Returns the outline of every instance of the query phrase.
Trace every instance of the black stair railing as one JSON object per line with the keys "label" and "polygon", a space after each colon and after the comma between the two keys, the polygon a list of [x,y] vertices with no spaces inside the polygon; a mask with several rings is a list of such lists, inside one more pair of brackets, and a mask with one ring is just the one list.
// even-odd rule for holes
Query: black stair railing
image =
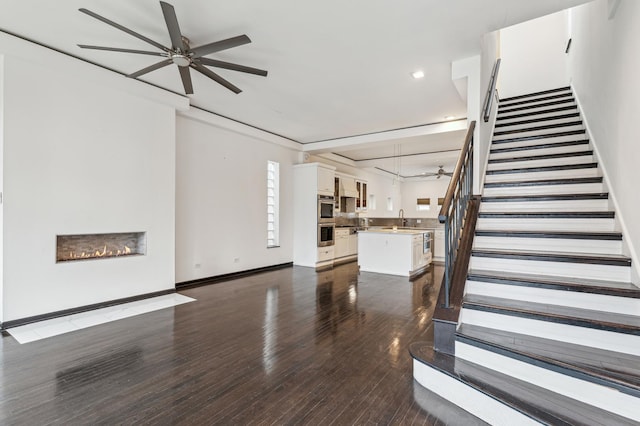
{"label": "black stair railing", "polygon": [[490,80],[488,89],[485,96],[483,111],[483,119],[486,124],[490,119],[493,100],[496,89],[497,79],[499,71],[501,60],[502,59],[498,58],[494,66]]}
{"label": "black stair railing", "polygon": [[445,232],[445,268],[444,277],[445,293],[444,308],[450,308],[451,282],[453,269],[458,251],[464,220],[473,191],[473,167],[474,133],[476,122],[472,121],[468,129],[463,147],[449,184],[439,215],[439,222],[444,224]]}

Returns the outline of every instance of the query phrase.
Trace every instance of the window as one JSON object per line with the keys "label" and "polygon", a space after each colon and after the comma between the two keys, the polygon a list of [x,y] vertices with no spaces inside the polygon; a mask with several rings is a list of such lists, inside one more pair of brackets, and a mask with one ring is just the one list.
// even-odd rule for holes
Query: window
{"label": "window", "polygon": [[370,194],[369,197],[369,210],[376,210],[376,198],[374,194]]}
{"label": "window", "polygon": [[275,247],[279,246],[279,162],[268,161],[267,164],[267,247]]}
{"label": "window", "polygon": [[430,210],[430,206],[431,200],[430,198],[418,198],[416,208],[417,206],[417,211],[426,211]]}

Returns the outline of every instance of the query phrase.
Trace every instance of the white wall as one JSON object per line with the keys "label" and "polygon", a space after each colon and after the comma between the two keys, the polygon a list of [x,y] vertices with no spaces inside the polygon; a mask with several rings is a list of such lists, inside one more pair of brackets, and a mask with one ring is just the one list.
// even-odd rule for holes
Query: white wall
{"label": "white wall", "polygon": [[[0,193],[1,195],[4,187],[3,181],[4,171],[4,162],[3,158],[4,148],[4,82],[4,55],[0,54]],[[4,245],[2,243],[4,236],[4,225],[3,212],[4,210],[2,200],[0,200],[0,322],[3,317],[3,297],[2,284],[4,280],[4,269],[3,262],[4,258],[3,249]]]}
{"label": "white wall", "polygon": [[[292,186],[292,165],[297,161],[297,151],[270,143],[190,117],[185,113],[177,118],[176,208],[176,283],[290,262],[293,256],[292,237],[293,211]],[[267,249],[266,210],[266,168],[268,160],[280,162],[280,247]]]}
{"label": "white wall", "polygon": [[[405,217],[430,218],[437,218],[440,208],[438,205],[438,198],[445,196],[448,186],[450,182],[450,178],[441,177],[440,179],[432,178],[426,180],[416,181],[405,181],[402,185],[402,207],[405,213]],[[416,205],[418,198],[431,198],[431,204],[429,211],[417,211]]]}
{"label": "white wall", "polygon": [[[493,97],[489,121],[484,123],[484,104],[490,81],[496,61],[500,56],[500,31],[494,31],[483,36],[481,44],[482,45],[480,79],[481,96],[480,97],[482,104],[480,107],[481,115],[477,124],[479,127],[479,140],[476,141],[475,148],[477,152],[477,173],[474,173],[474,179],[478,179],[476,193],[480,193],[483,186],[491,142],[498,108],[498,104],[495,93],[491,94]],[[498,83],[500,80],[500,71],[498,74]]]}
{"label": "white wall", "polygon": [[[482,106],[482,98],[481,94],[482,90],[481,83],[481,56],[477,55],[471,57],[462,59],[452,62],[452,80],[461,84],[465,79],[467,87],[466,93],[467,111],[467,123],[469,126],[472,121],[476,121],[476,127],[474,133],[474,139],[477,143],[480,137],[480,125]],[[480,181],[481,181],[480,173],[482,169],[481,162],[481,150],[475,149],[473,157],[474,169],[473,184],[473,193],[481,193]]]}
{"label": "white wall", "polygon": [[[0,52],[4,52],[3,129],[3,194],[3,322],[60,310],[173,288],[175,144],[175,96],[104,70],[0,33]],[[104,233],[129,231],[147,231],[147,254],[143,256],[55,264],[56,234]]]}
{"label": "white wall", "polygon": [[613,19],[608,19],[608,1],[601,0],[571,9],[572,35],[572,45],[569,57],[569,69],[573,87],[589,129],[591,139],[597,150],[599,161],[604,170],[606,182],[616,205],[616,215],[623,231],[628,252],[633,256],[633,264],[637,269],[640,238],[640,223],[637,219],[640,208],[640,192],[636,189],[640,178],[638,166],[640,159],[640,147],[637,129],[640,93],[640,81],[638,77],[640,66],[640,52],[637,47],[640,36],[640,1],[622,0]]}
{"label": "white wall", "polygon": [[500,30],[500,53],[502,58],[499,93],[502,98],[566,86],[569,84],[565,51],[568,40],[567,17],[567,11],[563,11]]}

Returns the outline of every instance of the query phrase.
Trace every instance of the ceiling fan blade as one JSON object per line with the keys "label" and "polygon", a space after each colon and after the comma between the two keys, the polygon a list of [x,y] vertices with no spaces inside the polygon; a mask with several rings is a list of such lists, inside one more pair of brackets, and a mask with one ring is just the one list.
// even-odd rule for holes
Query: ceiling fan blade
{"label": "ceiling fan blade", "polygon": [[150,72],[161,68],[171,64],[173,63],[172,59],[165,59],[165,60],[142,69],[134,73],[127,75],[127,77],[134,78],[136,78],[140,76]]}
{"label": "ceiling fan blade", "polygon": [[450,177],[453,175],[453,172],[446,172],[444,173],[443,174]]}
{"label": "ceiling fan blade", "polygon": [[250,38],[246,35],[242,35],[204,45],[191,49],[192,54],[192,58],[199,58],[206,55],[235,47],[246,44],[251,42]]}
{"label": "ceiling fan blade", "polygon": [[193,94],[193,88],[189,68],[188,66],[182,67],[183,66],[178,66],[182,81],[185,91],[186,94]]}
{"label": "ceiling fan blade", "polygon": [[166,2],[160,1],[160,3],[164,17],[168,30],[172,44],[173,49],[179,49],[184,52],[186,49],[182,37],[174,7]]}
{"label": "ceiling fan blade", "polygon": [[232,84],[214,72],[206,68],[202,65],[192,61],[191,66],[198,71],[213,80],[217,82],[223,86],[237,94],[241,92],[242,90]]}
{"label": "ceiling fan blade", "polygon": [[152,45],[160,49],[166,51],[171,50],[164,46],[159,43],[121,25],[114,22],[95,13],[84,8],[80,8],[79,11],[88,15],[92,17],[116,28],[131,35]]}
{"label": "ceiling fan blade", "polygon": [[157,52],[129,49],[100,46],[86,45],[78,44],[78,47],[88,49],[110,51],[129,53],[149,55],[156,56],[166,56],[166,54],[162,52]]}
{"label": "ceiling fan blade", "polygon": [[206,58],[203,57],[198,59],[198,61],[205,65],[226,69],[247,73],[263,76],[267,76],[268,72],[266,70],[262,70],[237,64]]}

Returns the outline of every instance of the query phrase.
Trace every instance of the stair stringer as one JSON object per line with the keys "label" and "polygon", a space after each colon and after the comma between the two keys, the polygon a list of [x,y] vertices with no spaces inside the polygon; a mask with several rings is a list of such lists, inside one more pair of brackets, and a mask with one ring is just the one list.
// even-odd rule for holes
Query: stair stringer
{"label": "stair stringer", "polygon": [[[593,150],[603,177],[603,184],[605,192],[609,192],[609,198],[612,210],[616,211],[616,227],[626,236],[630,235],[626,225],[624,212],[620,208],[616,194],[615,188],[610,186],[611,179],[605,164],[601,161],[602,157],[599,150],[598,141],[594,138],[594,134],[591,130],[589,119],[584,113],[581,101],[579,95],[574,89],[573,84],[571,84],[571,89],[573,93],[577,107],[581,117]],[[631,281],[635,283],[640,282],[640,266],[638,252],[630,238],[623,238],[623,253],[632,259],[631,272]]]}

